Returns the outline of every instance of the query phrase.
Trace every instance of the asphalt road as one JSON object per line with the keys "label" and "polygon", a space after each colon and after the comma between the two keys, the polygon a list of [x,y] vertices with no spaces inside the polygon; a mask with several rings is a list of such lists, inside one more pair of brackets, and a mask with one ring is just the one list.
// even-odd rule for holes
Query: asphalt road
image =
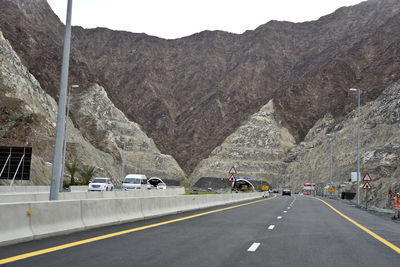
{"label": "asphalt road", "polygon": [[[375,215],[345,204],[340,201],[323,199],[330,205],[359,224],[357,226],[319,200],[304,196],[278,196],[278,197],[248,205],[188,219],[116,236],[101,240],[39,255],[8,263],[4,266],[86,266],[188,266],[192,267],[201,266],[378,266],[400,266],[400,250],[396,252],[400,245],[400,223],[394,222],[385,217]],[[221,207],[211,209],[181,214],[127,224],[81,232],[68,235],[38,240],[0,248],[0,260],[25,253],[102,235],[166,221],[221,208]],[[369,228],[373,233],[368,233],[358,226]],[[395,248],[389,247],[385,242],[390,242]],[[378,235],[382,240],[377,240],[374,234]]]}

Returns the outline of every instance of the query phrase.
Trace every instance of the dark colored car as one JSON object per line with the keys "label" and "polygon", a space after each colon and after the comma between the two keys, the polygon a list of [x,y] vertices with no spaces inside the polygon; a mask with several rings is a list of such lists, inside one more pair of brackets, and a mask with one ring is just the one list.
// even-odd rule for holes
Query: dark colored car
{"label": "dark colored car", "polygon": [[291,192],[290,189],[283,189],[282,194],[282,196],[285,195],[291,196]]}

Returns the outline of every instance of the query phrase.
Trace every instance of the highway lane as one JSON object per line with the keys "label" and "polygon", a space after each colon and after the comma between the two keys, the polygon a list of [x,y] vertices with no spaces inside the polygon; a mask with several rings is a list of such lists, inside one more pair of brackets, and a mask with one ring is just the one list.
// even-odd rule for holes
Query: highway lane
{"label": "highway lane", "polygon": [[[302,196],[278,196],[277,198],[181,221],[65,249],[9,263],[7,266],[157,266],[363,266],[396,266],[400,261],[400,255],[335,212],[319,200]],[[68,236],[44,239],[2,248],[0,252],[0,259],[39,249],[113,232],[186,216],[202,212],[198,211],[145,221],[72,234]],[[400,225],[369,213],[346,205],[339,201],[326,201],[355,220],[391,242],[396,246],[400,247]]]}

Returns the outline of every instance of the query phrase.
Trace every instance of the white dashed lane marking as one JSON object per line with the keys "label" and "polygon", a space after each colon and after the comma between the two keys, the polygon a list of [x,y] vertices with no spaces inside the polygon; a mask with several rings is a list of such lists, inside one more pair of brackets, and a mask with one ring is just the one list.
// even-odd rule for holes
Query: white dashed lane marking
{"label": "white dashed lane marking", "polygon": [[260,245],[260,243],[254,243],[249,247],[248,251],[253,252],[257,250],[257,249]]}
{"label": "white dashed lane marking", "polygon": [[271,225],[267,228],[270,230],[274,229],[275,225]]}
{"label": "white dashed lane marking", "polygon": [[277,219],[282,219],[282,216],[278,216]]}
{"label": "white dashed lane marking", "polygon": [[287,213],[286,209],[284,212],[283,210],[283,213]]}

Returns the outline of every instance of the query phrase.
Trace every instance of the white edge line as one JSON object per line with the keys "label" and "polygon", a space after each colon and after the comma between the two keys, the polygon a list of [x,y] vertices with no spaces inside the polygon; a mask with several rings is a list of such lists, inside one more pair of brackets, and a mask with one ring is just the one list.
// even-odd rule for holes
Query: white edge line
{"label": "white edge line", "polygon": [[254,243],[249,247],[248,251],[253,252],[257,250],[257,249],[260,245],[260,243]]}

